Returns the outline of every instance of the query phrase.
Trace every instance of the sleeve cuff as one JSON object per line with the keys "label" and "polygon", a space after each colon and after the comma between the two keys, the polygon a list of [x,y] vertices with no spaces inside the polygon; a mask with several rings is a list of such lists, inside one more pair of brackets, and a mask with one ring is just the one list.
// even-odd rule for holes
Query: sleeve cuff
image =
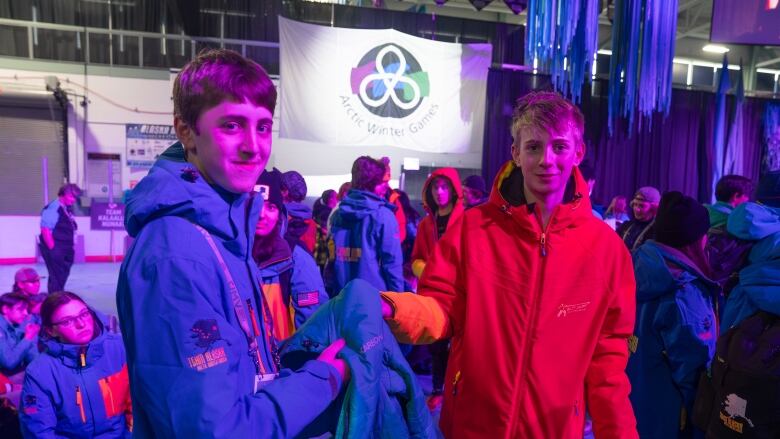
{"label": "sleeve cuff", "polygon": [[328,382],[331,392],[331,399],[335,399],[338,395],[342,386],[342,378],[335,367],[325,362],[318,360],[310,360],[301,368],[314,376]]}

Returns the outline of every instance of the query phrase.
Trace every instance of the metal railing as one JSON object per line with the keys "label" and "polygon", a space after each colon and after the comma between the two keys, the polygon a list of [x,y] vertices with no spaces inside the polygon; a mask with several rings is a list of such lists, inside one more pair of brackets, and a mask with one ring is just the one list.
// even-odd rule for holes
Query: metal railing
{"label": "metal railing", "polygon": [[[279,42],[258,41],[213,37],[196,37],[179,34],[161,33],[101,28],[31,21],[0,18],[0,26],[22,28],[26,30],[28,58],[32,60],[36,59],[57,60],[50,58],[35,58],[35,50],[38,30],[47,30],[73,33],[77,48],[81,50],[81,35],[84,34],[84,62],[91,63],[90,50],[90,35],[108,35],[108,65],[115,65],[114,46],[114,38],[119,39],[120,47],[124,47],[124,39],[138,39],[138,64],[134,67],[144,67],[144,39],[159,40],[162,55],[166,54],[165,46],[168,40],[181,42],[182,54],[186,53],[186,46],[189,46],[189,58],[195,58],[198,44],[214,45],[223,48],[227,45],[240,48],[241,55],[247,56],[247,48],[251,47],[273,49],[279,50]],[[122,66],[129,66],[123,62]]]}

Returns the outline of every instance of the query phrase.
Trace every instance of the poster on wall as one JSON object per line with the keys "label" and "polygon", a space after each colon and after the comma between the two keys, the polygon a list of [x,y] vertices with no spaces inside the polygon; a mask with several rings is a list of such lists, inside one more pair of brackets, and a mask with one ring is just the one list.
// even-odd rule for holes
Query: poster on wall
{"label": "poster on wall", "polygon": [[280,17],[280,137],[349,146],[391,146],[430,153],[463,153],[481,151],[483,136],[487,75],[493,51],[489,44],[454,44],[423,39],[393,30],[353,29],[335,28],[302,23]]}
{"label": "poster on wall", "polygon": [[125,205],[121,203],[105,202],[93,202],[90,207],[91,225],[91,230],[125,230],[124,223]]}
{"label": "poster on wall", "polygon": [[147,169],[151,168],[157,157],[164,152],[166,148],[177,141],[173,126],[167,125],[141,124],[126,124],[126,156],[127,166],[133,168],[140,168]]}

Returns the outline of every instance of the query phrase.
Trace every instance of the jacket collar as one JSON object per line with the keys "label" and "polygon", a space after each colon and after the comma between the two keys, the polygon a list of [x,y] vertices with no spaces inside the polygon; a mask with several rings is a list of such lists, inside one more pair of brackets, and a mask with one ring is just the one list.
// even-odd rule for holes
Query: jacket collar
{"label": "jacket collar", "polygon": [[46,337],[42,338],[42,342],[46,348],[47,354],[60,360],[65,366],[75,369],[90,367],[102,358],[105,353],[104,342],[107,336],[99,319],[93,317],[96,324],[96,329],[100,334],[86,345],[79,345],[67,344],[50,337]]}
{"label": "jacket collar", "polygon": [[[504,164],[494,180],[488,203],[497,207],[517,220],[524,228],[537,232],[541,227],[535,213],[536,208],[535,204],[529,204],[525,198],[523,187],[524,179],[520,168],[511,160]],[[548,231],[554,231],[579,225],[586,220],[593,218],[591,203],[588,194],[588,186],[577,167],[573,167],[571,176],[567,185],[563,203],[556,208],[548,226]]]}

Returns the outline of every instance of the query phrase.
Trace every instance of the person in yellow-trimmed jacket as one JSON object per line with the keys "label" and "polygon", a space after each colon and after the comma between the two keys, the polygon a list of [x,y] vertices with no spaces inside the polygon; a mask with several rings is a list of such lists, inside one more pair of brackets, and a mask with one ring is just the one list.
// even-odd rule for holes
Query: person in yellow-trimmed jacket
{"label": "person in yellow-trimmed jacket", "polygon": [[270,310],[270,315],[255,319],[272,325],[274,337],[280,341],[286,339],[314,313],[328,298],[319,270],[312,256],[302,247],[295,242],[289,242],[284,238],[287,221],[287,214],[281,191],[281,173],[275,168],[271,171],[264,171],[259,178],[256,188],[258,195],[264,197],[263,209],[259,220],[255,228],[255,239],[252,251],[253,260],[258,265],[263,283],[262,288],[267,306],[263,308]]}

